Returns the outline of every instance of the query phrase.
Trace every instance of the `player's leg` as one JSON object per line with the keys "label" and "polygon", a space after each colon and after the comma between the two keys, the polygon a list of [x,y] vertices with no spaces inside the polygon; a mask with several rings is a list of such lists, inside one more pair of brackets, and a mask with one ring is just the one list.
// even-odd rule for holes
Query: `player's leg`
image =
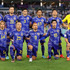
{"label": "player's leg", "polygon": [[29,52],[29,62],[32,62],[32,54],[33,46],[29,44],[28,46]]}
{"label": "player's leg", "polygon": [[7,43],[6,50],[6,59],[10,59],[9,58],[8,54],[9,50],[10,39],[7,39]]}
{"label": "player's leg", "polygon": [[32,60],[36,60],[37,54],[37,48],[33,47],[32,53],[33,52],[32,56]]}
{"label": "player's leg", "polygon": [[25,57],[29,58],[29,54],[28,45],[28,40],[26,40],[27,48],[27,56]]}
{"label": "player's leg", "polygon": [[6,48],[2,47],[1,48],[1,60],[4,61],[5,61],[5,60]]}
{"label": "player's leg", "polygon": [[58,49],[54,48],[54,56],[56,57],[54,57],[56,60],[59,59],[59,54]]}
{"label": "player's leg", "polygon": [[23,51],[21,50],[23,49],[18,47],[17,50],[17,60],[20,61],[22,60],[22,53]]}
{"label": "player's leg", "polygon": [[48,59],[50,62],[51,58],[51,55],[52,45],[49,41],[48,46],[48,53],[49,57]]}
{"label": "player's leg", "polygon": [[41,48],[42,54],[42,58],[46,58],[44,55],[45,51],[45,47],[44,46],[45,40],[41,40],[40,42],[41,44]]}
{"label": "player's leg", "polygon": [[67,57],[67,61],[69,61],[69,51],[70,53],[69,47],[70,46],[66,45],[66,51]]}
{"label": "player's leg", "polygon": [[11,62],[15,62],[14,53],[15,55],[15,49],[14,45],[11,45],[10,48],[10,53],[12,60]]}
{"label": "player's leg", "polygon": [[62,55],[62,50],[61,39],[60,40],[59,46],[60,54],[60,58],[64,58],[63,53]]}

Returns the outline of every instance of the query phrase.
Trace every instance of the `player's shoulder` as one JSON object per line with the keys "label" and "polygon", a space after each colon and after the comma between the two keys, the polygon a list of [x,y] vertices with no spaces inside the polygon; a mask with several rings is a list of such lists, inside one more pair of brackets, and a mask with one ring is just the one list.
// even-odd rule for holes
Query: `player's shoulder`
{"label": "player's shoulder", "polygon": [[32,33],[33,31],[34,30],[29,30],[29,33]]}
{"label": "player's shoulder", "polygon": [[70,17],[70,14],[69,14],[67,15],[66,16],[66,17]]}
{"label": "player's shoulder", "polygon": [[33,19],[37,19],[37,15],[36,17],[33,17]]}
{"label": "player's shoulder", "polygon": [[0,14],[1,18],[2,16],[2,14]]}
{"label": "player's shoulder", "polygon": [[17,16],[20,18],[24,16],[22,15]]}
{"label": "player's shoulder", "polygon": [[4,16],[7,17],[10,15],[8,14],[6,15]]}

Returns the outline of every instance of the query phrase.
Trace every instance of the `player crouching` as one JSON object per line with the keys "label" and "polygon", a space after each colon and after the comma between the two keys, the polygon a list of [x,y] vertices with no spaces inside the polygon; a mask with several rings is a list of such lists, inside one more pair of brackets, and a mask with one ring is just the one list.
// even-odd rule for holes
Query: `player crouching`
{"label": "player crouching", "polygon": [[21,61],[22,59],[22,54],[23,44],[24,32],[22,28],[22,24],[19,22],[17,22],[16,25],[16,30],[14,30],[12,34],[10,36],[13,40],[13,42],[11,46],[10,47],[10,53],[12,60],[11,62],[15,62],[15,57],[14,59],[15,53],[15,51],[17,51],[16,56],[17,60]]}
{"label": "player crouching", "polygon": [[44,34],[37,30],[38,28],[37,23],[33,23],[32,28],[34,29],[30,31],[29,31],[28,35],[30,39],[28,45],[29,51],[29,55],[30,59],[29,57],[29,62],[32,62],[32,60],[36,60],[38,47],[38,43],[40,38],[41,37],[47,34]]}
{"label": "player crouching", "polygon": [[66,47],[66,51],[67,57],[67,61],[70,61],[70,22],[68,25],[68,29],[65,34],[64,37],[65,35]]}
{"label": "player crouching", "polygon": [[4,21],[0,21],[0,50],[1,60],[4,61],[5,61],[6,48],[7,42],[7,38],[9,38],[8,30],[5,28],[5,22]]}
{"label": "player crouching", "polygon": [[[52,23],[52,27],[47,31],[47,35],[41,38],[42,41],[44,39],[46,38],[49,37],[49,42],[48,42],[48,55],[49,55],[49,58],[48,59],[50,61],[51,60],[51,51],[53,49],[54,52],[54,57],[55,57],[55,59],[58,59],[59,58],[58,50],[59,50],[59,42],[60,42],[60,38],[62,36],[64,37],[64,35],[61,33],[61,29],[60,28],[58,28],[56,26],[57,25],[57,21],[53,19],[51,23]],[[49,37],[50,36],[50,37]]]}

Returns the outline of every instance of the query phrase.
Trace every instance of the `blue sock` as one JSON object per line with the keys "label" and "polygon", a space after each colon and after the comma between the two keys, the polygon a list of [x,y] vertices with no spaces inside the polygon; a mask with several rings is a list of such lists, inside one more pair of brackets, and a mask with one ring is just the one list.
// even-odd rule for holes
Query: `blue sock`
{"label": "blue sock", "polygon": [[13,51],[13,47],[11,45],[10,50],[10,54],[12,59],[14,60],[14,56],[15,52]]}
{"label": "blue sock", "polygon": [[69,57],[69,50],[67,50],[66,53],[67,53],[67,57]]}
{"label": "blue sock", "polygon": [[53,52],[51,52],[51,56],[54,56]]}
{"label": "blue sock", "polygon": [[32,50],[29,49],[29,58],[32,58]]}
{"label": "blue sock", "polygon": [[44,45],[41,45],[42,55],[43,57],[44,55],[44,49],[45,51]]}
{"label": "blue sock", "polygon": [[9,44],[7,44],[6,49],[6,56],[8,56],[9,48]]}
{"label": "blue sock", "polygon": [[59,48],[60,52],[60,56],[62,53],[62,46],[60,44]]}
{"label": "blue sock", "polygon": [[50,59],[51,57],[51,47],[48,47],[48,53]]}

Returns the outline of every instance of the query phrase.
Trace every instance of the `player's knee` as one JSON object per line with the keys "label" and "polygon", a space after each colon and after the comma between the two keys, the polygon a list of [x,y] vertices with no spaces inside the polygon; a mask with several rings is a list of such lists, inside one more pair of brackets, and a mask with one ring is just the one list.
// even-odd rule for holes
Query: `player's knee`
{"label": "player's knee", "polygon": [[34,48],[32,47],[34,46],[30,45],[27,47],[31,50]]}
{"label": "player's knee", "polygon": [[1,58],[2,61],[5,61],[5,58]]}
{"label": "player's knee", "polygon": [[59,57],[59,55],[55,55],[55,57]]}
{"label": "player's knee", "polygon": [[61,46],[61,43],[59,43],[59,46]]}
{"label": "player's knee", "polygon": [[44,43],[41,43],[41,45],[44,45]]}
{"label": "player's knee", "polygon": [[17,60],[22,60],[22,56],[17,56]]}
{"label": "player's knee", "polygon": [[34,56],[31,57],[33,58],[31,59],[36,60],[36,57]]}

